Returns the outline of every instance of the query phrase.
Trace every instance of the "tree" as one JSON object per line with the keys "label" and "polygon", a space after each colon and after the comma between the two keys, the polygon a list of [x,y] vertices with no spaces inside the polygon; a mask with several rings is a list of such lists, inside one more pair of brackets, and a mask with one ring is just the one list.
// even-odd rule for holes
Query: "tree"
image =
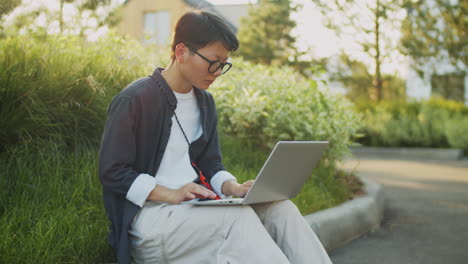
{"label": "tree", "polygon": [[[23,8],[12,16],[7,19],[2,19],[1,23],[4,31],[2,35],[22,33],[33,33],[37,36],[44,37],[50,34],[74,34],[84,36],[106,25],[110,26],[115,25],[118,21],[115,16],[116,2],[111,0],[54,0],[56,5],[51,3],[39,5],[36,5],[35,9],[27,8]],[[70,11],[68,14],[64,12],[65,8]],[[7,0],[11,2],[20,1],[18,0]]]}
{"label": "tree", "polygon": [[[21,0],[1,0],[0,3],[0,19],[5,15],[12,11],[15,8],[21,3]],[[3,24],[0,23],[0,38],[4,37],[5,33],[4,32],[4,28]]]}
{"label": "tree", "polygon": [[468,65],[468,38],[467,34],[468,26],[468,20],[466,16],[468,12],[468,1],[455,1],[443,0],[421,1],[409,1],[405,4],[408,11],[408,16],[402,26],[402,38],[401,42],[404,52],[413,58],[413,66],[418,70],[428,64],[432,64],[433,68],[439,66],[441,61],[447,61],[460,71],[464,71]]}
{"label": "tree", "polygon": [[21,3],[21,0],[2,0],[0,3],[0,17],[1,17],[5,14],[7,14],[15,8]]}
{"label": "tree", "polygon": [[310,67],[310,63],[301,60],[300,58],[304,53],[299,52],[295,46],[296,42],[296,38],[291,35],[291,31],[296,26],[296,22],[291,19],[291,14],[297,11],[300,6],[293,6],[290,0],[260,0],[258,4],[250,6],[249,15],[241,20],[238,36],[240,47],[238,55],[249,61],[269,65],[289,65],[294,67],[304,74],[305,70]]}
{"label": "tree", "polygon": [[[368,71],[368,67],[363,63],[357,60],[351,58],[343,52],[339,57],[337,62],[333,63],[329,62],[330,58],[326,63],[328,65],[334,65],[334,67],[329,67],[328,72],[330,81],[337,81],[343,84],[346,88],[346,97],[355,102],[371,101],[370,95],[373,94],[369,91],[373,89],[372,83],[374,76]],[[382,88],[381,100],[405,100],[405,85],[403,80],[394,75],[386,74],[382,74]]]}
{"label": "tree", "polygon": [[382,64],[386,63],[390,56],[391,50],[396,50],[397,43],[391,34],[393,30],[400,27],[401,19],[401,5],[400,1],[384,0],[365,1],[359,0],[336,0],[332,1],[326,0],[312,0],[317,6],[326,19],[326,26],[336,32],[339,37],[345,35],[352,36],[360,48],[363,54],[371,58],[373,62],[372,87],[369,92],[370,98],[375,101],[380,101],[383,97],[383,89]]}

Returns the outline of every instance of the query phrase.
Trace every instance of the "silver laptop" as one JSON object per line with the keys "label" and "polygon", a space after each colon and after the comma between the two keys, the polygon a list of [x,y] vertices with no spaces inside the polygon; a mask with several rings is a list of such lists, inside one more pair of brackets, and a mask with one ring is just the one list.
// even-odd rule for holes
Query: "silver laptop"
{"label": "silver laptop", "polygon": [[184,203],[199,205],[242,205],[290,199],[295,197],[300,191],[305,182],[320,159],[324,150],[328,147],[328,141],[280,141],[274,148],[257,176],[253,185],[247,193],[244,198],[239,198],[201,201],[193,200]]}

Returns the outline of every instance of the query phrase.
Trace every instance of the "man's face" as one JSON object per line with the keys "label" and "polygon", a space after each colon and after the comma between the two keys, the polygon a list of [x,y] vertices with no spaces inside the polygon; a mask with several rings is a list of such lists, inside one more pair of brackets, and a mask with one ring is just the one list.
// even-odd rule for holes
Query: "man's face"
{"label": "man's face", "polygon": [[[185,64],[185,76],[188,81],[197,88],[205,90],[222,74],[222,70],[220,69],[212,73],[209,72],[210,63],[202,57],[202,56],[211,61],[219,61],[226,64],[230,52],[225,48],[221,42],[217,41],[206,46],[196,51],[201,55],[191,52],[187,49],[189,55]],[[227,64],[225,67],[229,67]]]}

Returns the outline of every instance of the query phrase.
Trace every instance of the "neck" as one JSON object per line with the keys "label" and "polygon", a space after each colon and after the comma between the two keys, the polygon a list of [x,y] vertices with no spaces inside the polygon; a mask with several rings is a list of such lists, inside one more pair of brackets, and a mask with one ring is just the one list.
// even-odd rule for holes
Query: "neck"
{"label": "neck", "polygon": [[189,93],[192,89],[192,85],[183,78],[179,71],[177,66],[173,59],[170,63],[165,70],[161,73],[163,77],[173,91],[179,93]]}

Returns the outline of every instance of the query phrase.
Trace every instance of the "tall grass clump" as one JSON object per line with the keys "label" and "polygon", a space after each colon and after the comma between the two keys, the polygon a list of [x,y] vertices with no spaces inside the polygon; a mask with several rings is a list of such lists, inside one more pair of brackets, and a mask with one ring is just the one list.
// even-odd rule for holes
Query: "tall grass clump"
{"label": "tall grass clump", "polygon": [[49,36],[45,39],[39,39],[29,36],[19,36],[0,39],[0,151],[8,145],[17,143],[20,139],[29,140],[40,138],[59,139],[70,145],[91,140],[95,145],[102,130],[107,105],[111,98],[119,91],[136,78],[147,75],[153,68],[138,43],[111,35],[97,42],[90,43],[73,36]]}
{"label": "tall grass clump", "polygon": [[22,144],[8,147],[7,151],[1,154],[0,187],[2,191],[0,195],[0,254],[2,263],[104,263],[106,259],[112,259],[112,253],[107,242],[107,219],[102,204],[101,187],[97,176],[97,151],[92,149],[80,148],[70,152],[66,146],[52,142],[44,142],[33,144]]}

